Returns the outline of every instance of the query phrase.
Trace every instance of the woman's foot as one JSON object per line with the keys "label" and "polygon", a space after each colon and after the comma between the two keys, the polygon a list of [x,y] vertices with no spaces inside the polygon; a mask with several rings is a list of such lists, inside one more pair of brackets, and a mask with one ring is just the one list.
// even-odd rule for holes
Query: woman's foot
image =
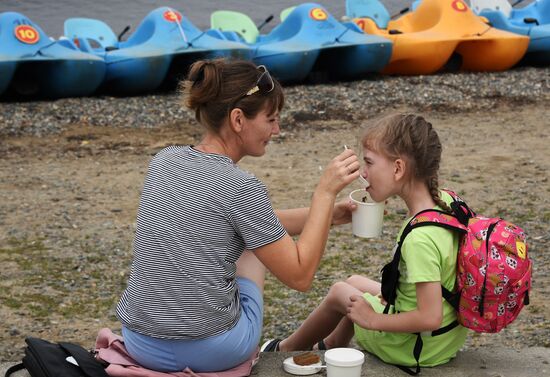
{"label": "woman's foot", "polygon": [[272,339],[265,341],[260,348],[260,352],[278,352],[280,351],[279,347],[279,343],[282,341],[279,339]]}
{"label": "woman's foot", "polygon": [[317,344],[318,350],[327,350],[328,348],[324,340],[320,340]]}
{"label": "woman's foot", "polygon": [[321,340],[315,344],[312,348],[314,350],[318,350],[323,351],[328,349],[324,340]]}

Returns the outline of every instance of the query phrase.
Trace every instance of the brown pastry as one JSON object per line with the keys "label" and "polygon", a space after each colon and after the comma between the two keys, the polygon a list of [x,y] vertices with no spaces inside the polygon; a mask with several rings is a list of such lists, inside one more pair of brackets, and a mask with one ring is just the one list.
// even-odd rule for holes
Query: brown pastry
{"label": "brown pastry", "polygon": [[303,366],[317,363],[320,361],[320,357],[316,354],[312,352],[308,351],[308,352],[301,353],[292,357],[295,364]]}

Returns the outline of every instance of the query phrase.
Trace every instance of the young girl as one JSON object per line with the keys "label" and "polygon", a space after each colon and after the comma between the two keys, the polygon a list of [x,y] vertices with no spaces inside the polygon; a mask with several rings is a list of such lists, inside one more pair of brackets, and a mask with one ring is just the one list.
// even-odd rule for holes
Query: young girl
{"label": "young girl", "polygon": [[[451,291],[455,290],[457,252],[459,235],[455,231],[433,226],[423,226],[415,229],[406,237],[401,250],[400,272],[395,303],[388,314],[382,314],[386,304],[381,297],[381,283],[362,276],[352,276],[344,282],[336,282],[319,306],[309,316],[296,332],[282,341],[270,340],[261,347],[265,351],[287,351],[317,348],[324,349],[347,346],[354,335],[358,344],[366,350],[376,355],[386,362],[403,366],[418,366],[413,353],[417,339],[417,333],[421,333],[423,345],[419,360],[419,366],[433,366],[448,362],[462,346],[468,330],[460,325],[441,335],[433,336],[431,332],[457,321],[455,311],[442,297],[442,285]],[[367,190],[374,201],[382,202],[394,195],[399,196],[408,208],[408,218],[403,225],[397,239],[412,216],[423,210],[435,208],[448,211],[451,197],[438,189],[438,173],[442,148],[437,134],[430,123],[420,116],[409,114],[397,114],[381,118],[367,126],[362,141],[365,165],[363,175],[370,183]]]}
{"label": "young girl", "polygon": [[[324,251],[330,225],[350,222],[352,207],[346,202],[335,203],[336,196],[345,187],[359,177],[360,162],[354,152],[348,149],[334,158],[326,167],[313,194],[310,207],[276,211],[272,208],[266,188],[256,177],[238,167],[237,163],[245,156],[263,156],[271,138],[279,133],[279,114],[285,101],[282,88],[265,67],[245,61],[219,59],[195,62],[183,87],[186,106],[195,112],[197,121],[205,128],[204,138],[196,146],[172,146],[161,151],[151,160],[141,196],[134,242],[134,256],[128,285],[117,306],[117,315],[122,324],[122,331],[128,353],[141,365],[157,371],[180,371],[188,367],[197,372],[221,371],[232,368],[250,359],[257,349],[261,334],[263,314],[263,291],[266,268],[278,279],[291,288],[303,291],[310,287]],[[296,241],[290,236],[300,234]]]}

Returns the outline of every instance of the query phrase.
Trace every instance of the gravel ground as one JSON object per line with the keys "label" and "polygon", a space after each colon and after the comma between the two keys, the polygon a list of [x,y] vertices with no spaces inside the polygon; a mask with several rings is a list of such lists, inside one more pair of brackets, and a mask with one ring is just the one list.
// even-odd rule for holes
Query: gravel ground
{"label": "gravel ground", "polygon": [[[398,107],[405,106],[421,111],[439,111],[450,113],[465,111],[480,111],[492,109],[497,101],[499,105],[512,107],[534,103],[543,102],[549,98],[550,69],[532,68],[523,68],[499,73],[451,73],[427,76],[394,77],[390,76],[374,76],[370,79],[334,84],[323,84],[308,86],[294,86],[287,89],[287,104],[283,120],[297,122],[334,119],[359,120],[366,116]],[[37,136],[59,132],[70,124],[98,126],[150,128],[182,122],[193,123],[193,115],[180,106],[177,93],[139,97],[121,98],[105,97],[75,98],[53,101],[18,103],[0,103],[0,136],[15,136],[29,134]]]}
{"label": "gravel ground", "polygon": [[[150,156],[166,145],[198,142],[201,131],[188,112],[181,108],[177,93],[126,98],[101,97],[57,100],[50,102],[0,103],[0,310],[0,362],[20,359],[25,337],[33,335],[53,340],[76,341],[90,348],[100,327],[119,329],[113,309],[127,279],[135,217],[143,178]],[[550,68],[523,68],[501,73],[466,73],[408,77],[374,77],[352,82],[287,87],[287,105],[282,115],[283,131],[261,159],[244,159],[240,165],[251,171],[268,185],[275,207],[306,206],[322,167],[345,145],[356,145],[361,122],[375,114],[396,110],[421,112],[438,128],[445,148],[442,170],[443,185],[458,190],[478,212],[491,216],[500,215],[526,228],[534,265],[533,291],[530,304],[512,326],[495,335],[471,334],[466,347],[480,347],[496,342],[517,349],[527,346],[550,347],[550,256],[546,253],[550,240],[548,132],[550,124]],[[367,241],[352,237],[349,225],[333,229],[313,288],[306,294],[291,291],[269,276],[266,287],[265,337],[284,336],[297,327],[322,298],[332,283],[356,272],[374,277],[390,255],[394,235],[405,213],[399,201],[391,199],[385,220],[383,238]]]}

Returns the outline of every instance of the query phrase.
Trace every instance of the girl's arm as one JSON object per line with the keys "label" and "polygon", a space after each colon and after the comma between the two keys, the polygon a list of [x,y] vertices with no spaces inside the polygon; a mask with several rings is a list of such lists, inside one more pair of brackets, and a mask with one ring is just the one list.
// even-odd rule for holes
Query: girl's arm
{"label": "girl's arm", "polygon": [[[309,207],[304,207],[302,208],[276,210],[275,213],[288,233],[292,236],[301,234],[309,214]],[[351,212],[356,208],[355,204],[351,203],[346,199],[335,204],[332,214],[332,218],[331,225],[339,225],[349,223],[351,220]]]}
{"label": "girl's arm", "polygon": [[443,312],[443,306],[440,281],[436,282],[430,282],[416,283],[417,306],[416,310],[389,315],[375,312],[369,303],[360,296],[352,296],[350,304],[348,307],[348,318],[361,327],[368,329],[390,332],[401,332],[410,333],[436,330],[441,327]]}
{"label": "girl's arm", "polygon": [[[290,227],[290,231],[296,231],[301,229],[300,236],[296,242],[287,234],[279,240],[254,250],[256,256],[279,280],[291,288],[305,292],[310,287],[324,251],[330,227],[333,220],[333,213],[335,206],[335,198],[340,191],[359,176],[359,161],[353,150],[346,150],[332,160],[325,170],[314,192],[311,205],[306,217],[303,209],[299,209],[294,214],[298,220],[293,222],[286,219],[281,223]],[[300,223],[303,218],[303,227]]]}

